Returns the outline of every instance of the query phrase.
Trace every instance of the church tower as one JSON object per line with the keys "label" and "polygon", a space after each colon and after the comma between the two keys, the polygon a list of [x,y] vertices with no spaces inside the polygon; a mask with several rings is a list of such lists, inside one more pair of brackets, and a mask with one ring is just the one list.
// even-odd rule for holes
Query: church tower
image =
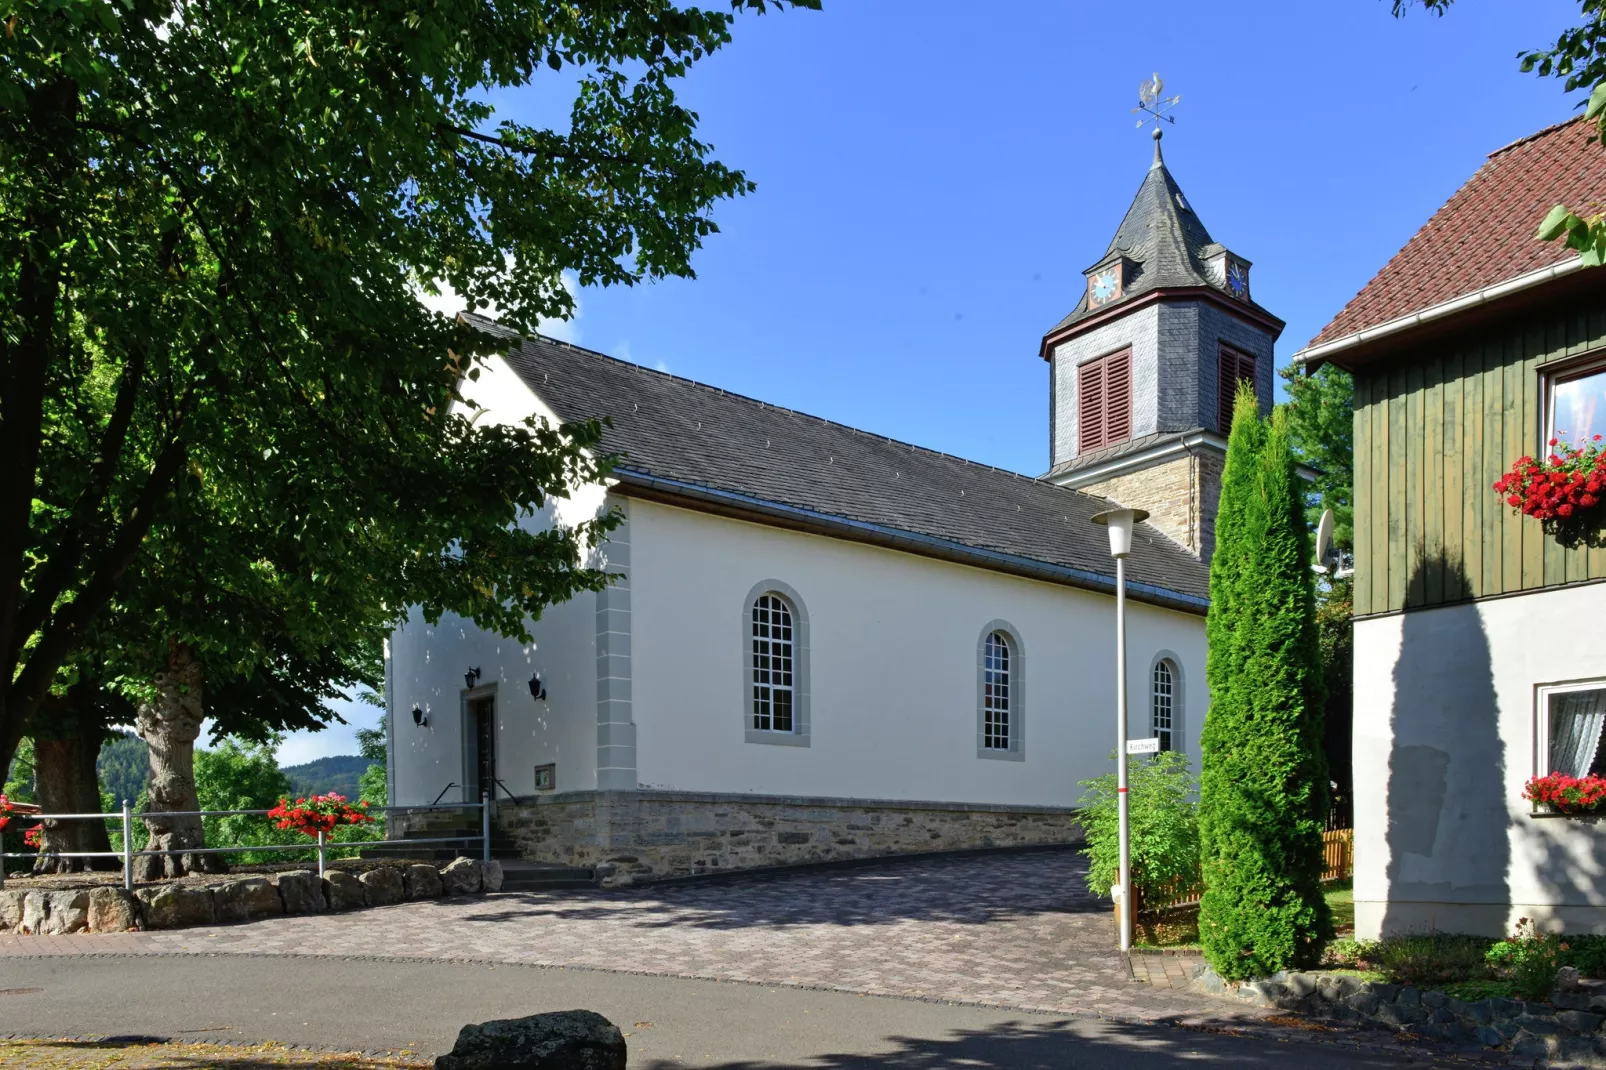
{"label": "church tower", "polygon": [[1233,397],[1240,380],[1252,381],[1263,413],[1271,411],[1274,343],[1285,325],[1251,298],[1250,262],[1213,240],[1163,161],[1156,123],[1153,162],[1105,254],[1085,270],[1086,286],[1074,310],[1045,335],[1039,353],[1051,368],[1051,467],[1046,479],[1149,511],[1151,524],[1204,561],[1210,558]]}

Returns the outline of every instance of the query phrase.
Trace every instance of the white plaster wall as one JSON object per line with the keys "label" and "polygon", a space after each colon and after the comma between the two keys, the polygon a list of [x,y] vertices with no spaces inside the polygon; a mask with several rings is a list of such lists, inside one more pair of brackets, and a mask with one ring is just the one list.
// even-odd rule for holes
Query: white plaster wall
{"label": "white plaster wall", "polygon": [[[633,658],[633,702],[640,786],[683,790],[1047,805],[1074,805],[1081,793],[1076,782],[1108,771],[1115,738],[1114,598],[853,543],[736,521],[638,500],[631,503]],[[810,627],[811,746],[801,747],[745,743],[749,697],[745,598],[756,583],[779,579],[802,596]],[[1133,735],[1147,735],[1150,665],[1157,649],[1172,650],[1181,662],[1185,739],[1197,766],[1199,729],[1206,709],[1204,618],[1129,602],[1129,675]],[[1025,646],[1024,761],[977,758],[977,643],[984,625],[1000,617],[1015,626]]]}
{"label": "white plaster wall", "polygon": [[1540,768],[1536,739],[1539,686],[1606,677],[1606,649],[1592,625],[1606,610],[1606,585],[1588,585],[1360,621],[1355,624],[1354,733],[1357,934],[1363,937],[1427,928],[1499,935],[1524,916],[1564,928],[1606,933],[1606,829],[1584,821],[1532,818],[1520,791]]}
{"label": "white plaster wall", "polygon": [[[534,792],[534,766],[554,762],[558,792],[596,787],[596,597],[587,593],[570,602],[549,607],[540,620],[528,624],[533,639],[527,643],[490,635],[465,619],[447,613],[436,626],[427,625],[416,608],[389,640],[388,655],[392,804],[401,805],[430,804],[448,783],[464,783],[464,674],[471,666],[482,669],[478,687],[496,684],[497,776],[516,796]],[[484,407],[477,420],[514,424],[532,416],[556,424],[556,416],[523,383],[501,357],[487,359],[477,380],[463,383],[463,394]],[[553,524],[568,526],[596,517],[605,506],[605,489],[598,484],[571,488],[571,497],[552,499],[540,513],[524,517],[520,526],[539,531]],[[531,697],[527,681],[537,671],[547,689],[548,699],[541,703]],[[415,705],[428,714],[428,727],[416,727],[410,714]],[[590,565],[607,566],[606,546],[592,553]],[[467,801],[461,788],[448,792],[445,801]]]}

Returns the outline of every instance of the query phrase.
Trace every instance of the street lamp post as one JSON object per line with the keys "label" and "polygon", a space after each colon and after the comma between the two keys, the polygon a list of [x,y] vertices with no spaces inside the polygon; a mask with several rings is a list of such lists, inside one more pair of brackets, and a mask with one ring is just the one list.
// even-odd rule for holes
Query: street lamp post
{"label": "street lamp post", "polygon": [[1133,908],[1130,865],[1130,822],[1127,750],[1128,728],[1128,695],[1126,661],[1126,629],[1125,610],[1126,594],[1125,561],[1130,551],[1134,525],[1147,519],[1149,515],[1145,510],[1118,508],[1096,514],[1092,519],[1094,523],[1107,526],[1111,553],[1116,563],[1117,777],[1118,781],[1118,809],[1120,950],[1125,953],[1132,946]]}

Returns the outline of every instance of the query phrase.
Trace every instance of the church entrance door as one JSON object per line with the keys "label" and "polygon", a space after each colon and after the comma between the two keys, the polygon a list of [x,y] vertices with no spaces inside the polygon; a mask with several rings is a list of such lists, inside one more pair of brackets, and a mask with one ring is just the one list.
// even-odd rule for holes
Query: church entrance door
{"label": "church entrance door", "polygon": [[495,711],[494,694],[470,699],[467,705],[467,715],[465,727],[465,802],[479,802],[484,791],[494,793],[496,772],[495,759]]}

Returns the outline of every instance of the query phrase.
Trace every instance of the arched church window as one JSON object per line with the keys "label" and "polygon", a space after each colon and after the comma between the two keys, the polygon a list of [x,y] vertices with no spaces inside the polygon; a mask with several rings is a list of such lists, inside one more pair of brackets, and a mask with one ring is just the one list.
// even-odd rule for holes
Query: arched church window
{"label": "arched church window", "polygon": [[785,598],[774,592],[766,592],[753,601],[751,609],[752,727],[754,731],[791,733],[795,731],[796,659],[793,610]]}
{"label": "arched church window", "polygon": [[1173,737],[1175,706],[1175,672],[1171,662],[1163,658],[1154,663],[1151,693],[1151,735],[1158,738],[1160,751],[1169,751],[1173,749]]}
{"label": "arched church window", "polygon": [[1008,637],[1004,633],[995,631],[988,635],[984,644],[983,667],[983,748],[996,750],[1009,750],[1011,741],[1011,650]]}

